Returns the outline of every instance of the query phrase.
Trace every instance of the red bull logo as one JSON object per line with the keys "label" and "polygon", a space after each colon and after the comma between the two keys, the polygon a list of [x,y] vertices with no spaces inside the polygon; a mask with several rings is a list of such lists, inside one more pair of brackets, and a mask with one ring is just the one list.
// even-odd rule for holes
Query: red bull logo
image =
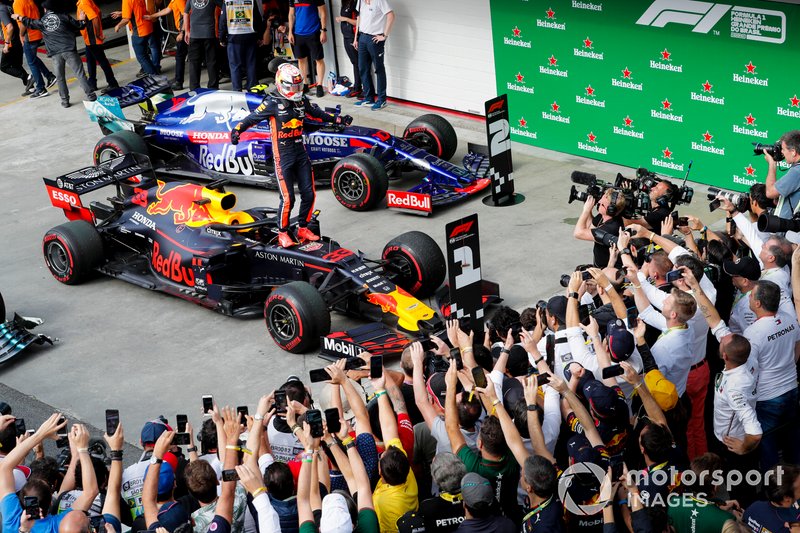
{"label": "red bull logo", "polygon": [[374,305],[380,306],[383,313],[389,313],[396,314],[397,308],[397,301],[391,294],[379,293],[367,293],[366,297],[368,302]]}
{"label": "red bull logo", "polygon": [[369,303],[380,307],[383,313],[390,313],[398,317],[398,326],[410,331],[415,331],[419,330],[418,321],[431,319],[434,314],[433,310],[399,287],[390,293],[366,293],[366,298]]}
{"label": "red bull logo", "polygon": [[203,199],[202,187],[191,183],[173,185],[169,185],[159,180],[156,195],[157,201],[150,204],[147,208],[147,213],[153,215],[164,215],[174,213],[173,219],[175,224],[196,225],[207,222],[213,219],[206,205],[199,205],[195,202]]}
{"label": "red bull logo", "polygon": [[301,121],[296,118],[294,118],[289,121],[285,123],[284,124],[284,129],[294,129],[301,128],[303,124],[302,121]]}

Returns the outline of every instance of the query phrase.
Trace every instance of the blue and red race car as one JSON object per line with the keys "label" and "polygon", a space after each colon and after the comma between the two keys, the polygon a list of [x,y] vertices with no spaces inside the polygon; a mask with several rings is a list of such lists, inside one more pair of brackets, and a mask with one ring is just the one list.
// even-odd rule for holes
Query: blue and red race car
{"label": "blue and red race car", "polygon": [[[146,153],[154,161],[158,174],[175,178],[210,181],[225,178],[233,183],[277,188],[268,123],[262,123],[244,133],[237,147],[230,143],[230,130],[261,103],[262,94],[201,89],[178,96],[164,95],[169,92],[168,86],[155,78],[148,77],[111,92],[109,96],[85,104],[93,121],[98,122],[105,136],[97,144],[94,151],[95,165],[130,152]],[[464,168],[449,162],[457,147],[457,137],[452,125],[440,115],[426,114],[415,119],[406,127],[402,139],[382,130],[358,126],[322,126],[307,122],[305,140],[318,185],[329,183],[338,201],[351,210],[361,211],[375,208],[387,197],[387,207],[427,215],[435,208],[460,202],[487,188],[491,181],[485,177],[486,164],[481,165],[481,156],[471,153],[466,156]],[[416,185],[407,190],[389,190],[389,180],[399,179],[408,170],[422,177]],[[125,118],[121,108],[137,103],[142,107],[142,120],[134,121]],[[339,108],[327,110],[338,115]]]}

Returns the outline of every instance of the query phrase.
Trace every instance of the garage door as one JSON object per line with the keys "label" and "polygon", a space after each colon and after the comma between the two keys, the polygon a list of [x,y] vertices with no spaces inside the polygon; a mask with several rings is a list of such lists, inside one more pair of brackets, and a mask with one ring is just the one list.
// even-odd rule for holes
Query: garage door
{"label": "garage door", "polygon": [[[387,91],[389,97],[471,113],[483,115],[483,102],[495,95],[494,70],[489,3],[482,1],[430,0],[390,0],[396,18],[386,49]],[[341,34],[337,22],[328,25],[335,26],[336,45],[340,74],[352,77],[352,68],[344,51]],[[341,0],[332,0],[333,17],[339,14]],[[333,71],[334,65],[331,58],[325,66]]]}

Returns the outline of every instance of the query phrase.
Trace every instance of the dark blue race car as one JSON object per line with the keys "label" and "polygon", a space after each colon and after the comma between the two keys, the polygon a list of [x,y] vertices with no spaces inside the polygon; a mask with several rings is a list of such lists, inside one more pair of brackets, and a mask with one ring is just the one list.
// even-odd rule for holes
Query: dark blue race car
{"label": "dark blue race car", "polygon": [[[95,165],[130,152],[147,153],[156,164],[158,174],[185,179],[211,181],[224,178],[231,182],[277,189],[268,123],[262,123],[244,133],[237,147],[230,143],[230,130],[260,104],[263,94],[201,89],[177,96],[163,95],[169,88],[157,78],[144,78],[85,105],[92,119],[98,123],[105,135],[94,148]],[[452,125],[440,115],[426,114],[415,119],[406,127],[402,139],[382,130],[357,126],[337,126],[323,127],[307,122],[305,141],[314,169],[317,186],[329,184],[338,201],[347,208],[358,211],[373,209],[387,197],[387,207],[428,215],[434,208],[459,202],[487,188],[491,181],[485,177],[488,159],[471,151],[465,158],[465,167],[448,162],[457,149],[457,138]],[[407,190],[389,190],[389,180],[399,179],[408,170],[420,177],[418,183]],[[135,121],[124,118],[121,108],[139,103],[143,119]],[[339,108],[327,110],[338,115]]]}

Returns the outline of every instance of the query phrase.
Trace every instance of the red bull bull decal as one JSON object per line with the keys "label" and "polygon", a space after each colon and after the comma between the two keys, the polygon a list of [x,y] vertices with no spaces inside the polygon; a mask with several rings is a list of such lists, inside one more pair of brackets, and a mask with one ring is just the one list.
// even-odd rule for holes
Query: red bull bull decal
{"label": "red bull bull decal", "polygon": [[206,205],[199,205],[195,202],[203,199],[201,186],[189,183],[173,185],[158,180],[158,187],[156,193],[157,201],[150,204],[147,208],[147,213],[151,215],[166,215],[174,212],[173,220],[176,225],[184,224],[194,226],[204,224],[213,220]]}
{"label": "red bull bull decal", "polygon": [[374,305],[380,306],[383,313],[390,313],[398,316],[398,325],[403,328],[410,331],[415,331],[419,330],[418,320],[428,320],[434,316],[433,310],[399,287],[396,287],[393,291],[388,293],[372,292],[366,293],[366,298],[368,302]]}

